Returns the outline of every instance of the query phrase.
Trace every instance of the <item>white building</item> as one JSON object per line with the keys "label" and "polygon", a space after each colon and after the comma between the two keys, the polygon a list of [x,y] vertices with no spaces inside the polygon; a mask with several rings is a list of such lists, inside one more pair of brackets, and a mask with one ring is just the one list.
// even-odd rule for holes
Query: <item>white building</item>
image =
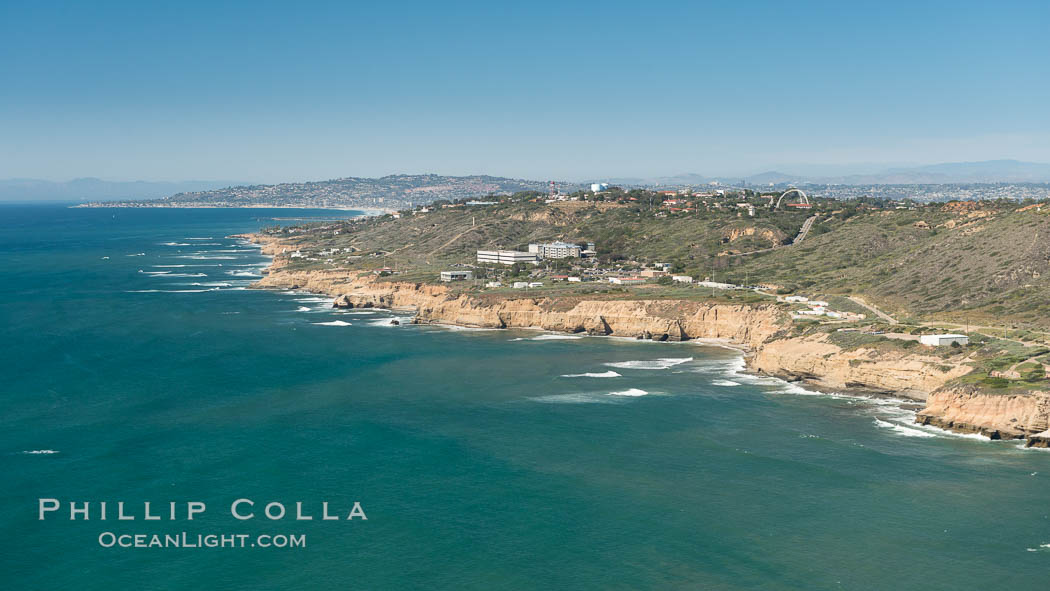
{"label": "white building", "polygon": [[514,282],[512,286],[515,289],[522,289],[527,288],[529,284],[526,282]]}
{"label": "white building", "polygon": [[473,279],[473,275],[472,271],[442,271],[440,274],[440,280],[444,282],[471,280]]}
{"label": "white building", "polygon": [[502,287],[502,283],[499,281],[490,281],[486,283],[486,287],[489,288],[497,288]]}
{"label": "white building", "polygon": [[508,250],[479,250],[476,254],[478,263],[485,263],[511,265],[518,263],[530,263],[534,264],[538,263],[538,255],[527,252]]}
{"label": "white building", "polygon": [[694,282],[693,277],[685,275],[673,275],[672,278],[674,282],[686,283],[690,284]]}
{"label": "white building", "polygon": [[532,253],[543,259],[580,258],[582,253],[581,247],[575,244],[558,241],[553,243],[533,244],[529,244],[529,253]]}
{"label": "white building", "polygon": [[939,334],[935,335],[920,335],[920,342],[925,345],[934,346],[949,346],[955,343],[962,345],[968,344],[968,336],[960,334]]}
{"label": "white building", "polygon": [[701,287],[705,287],[728,290],[737,288],[738,287],[734,284],[723,283],[710,281],[701,281],[696,284]]}
{"label": "white building", "polygon": [[590,187],[591,188],[591,192],[596,193],[607,190],[609,185],[605,183],[592,183]]}
{"label": "white building", "polygon": [[623,285],[633,285],[646,283],[646,279],[641,277],[611,277],[607,280],[612,284]]}

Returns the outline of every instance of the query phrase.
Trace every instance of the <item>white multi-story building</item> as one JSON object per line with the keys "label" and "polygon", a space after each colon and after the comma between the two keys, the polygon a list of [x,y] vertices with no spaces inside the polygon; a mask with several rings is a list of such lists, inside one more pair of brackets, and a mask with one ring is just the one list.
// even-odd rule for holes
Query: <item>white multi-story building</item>
{"label": "white multi-story building", "polygon": [[579,245],[558,241],[557,242],[536,244],[529,244],[529,252],[535,254],[541,258],[548,259],[575,258],[580,258],[583,250]]}
{"label": "white multi-story building", "polygon": [[534,264],[538,262],[538,255],[534,253],[509,250],[478,250],[477,255],[477,263],[485,263],[511,265],[518,263],[530,263]]}

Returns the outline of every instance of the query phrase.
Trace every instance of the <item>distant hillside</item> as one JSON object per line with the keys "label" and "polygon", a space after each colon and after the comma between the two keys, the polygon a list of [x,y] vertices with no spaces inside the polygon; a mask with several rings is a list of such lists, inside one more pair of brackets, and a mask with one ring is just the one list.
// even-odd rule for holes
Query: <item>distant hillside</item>
{"label": "distant hillside", "polygon": [[769,282],[830,293],[859,294],[901,317],[937,318],[1000,325],[1015,323],[1050,326],[1050,302],[1045,295],[1050,291],[1050,205],[1025,206],[984,202],[930,204],[916,209],[881,211],[846,217],[841,215],[822,216],[803,245],[736,259],[728,271],[732,277],[755,276]]}
{"label": "distant hillside", "polygon": [[139,199],[151,199],[188,191],[203,191],[232,186],[240,183],[232,181],[185,181],[181,182],[115,181],[107,181],[96,178],[80,178],[64,182],[59,182],[36,179],[0,179],[0,201],[93,201]]}
{"label": "distant hillside", "polygon": [[[379,178],[364,178],[352,177],[323,181],[269,185],[238,186],[215,190],[178,193],[162,199],[128,201],[93,205],[136,207],[251,207],[255,206],[372,208],[393,210],[436,201],[483,197],[490,194],[507,195],[522,191],[548,191],[550,182],[487,176],[451,176],[425,174],[421,175],[392,175]],[[556,183],[556,187],[562,192],[577,191],[583,186],[571,183]]]}
{"label": "distant hillside", "polygon": [[[675,272],[740,284],[770,284],[798,293],[833,296],[860,295],[901,319],[968,321],[974,324],[1050,327],[1050,205],[1023,205],[1006,202],[959,202],[920,205],[907,209],[873,209],[856,203],[818,202],[811,211],[772,212],[757,207],[755,217],[739,216],[738,208],[703,209],[697,213],[667,215],[666,209],[649,210],[647,206],[581,202],[543,203],[507,202],[496,206],[440,208],[432,212],[380,217],[283,233],[308,258],[294,259],[293,268],[323,268],[348,264],[365,268],[389,266],[404,270],[428,269],[432,280],[436,270],[458,263],[473,263],[476,249],[524,249],[529,242],[552,240],[596,241],[601,266],[613,268],[630,261],[671,263]],[[787,246],[808,215],[819,214],[807,238],[798,246]],[[332,248],[344,254],[326,263]]]}
{"label": "distant hillside", "polygon": [[716,180],[724,184],[774,185],[799,184],[886,185],[995,183],[1050,183],[1050,164],[1026,162],[1014,160],[993,160],[991,161],[944,163],[915,167],[894,167],[876,172],[860,174],[817,174],[801,175],[788,172],[769,171],[748,175],[736,175],[706,176],[693,173],[670,176],[643,178],[614,178],[605,182],[623,186],[700,186]]}
{"label": "distant hillside", "polygon": [[947,163],[907,168],[892,168],[880,173],[823,178],[815,182],[846,184],[936,184],[959,183],[997,183],[1001,182],[1020,183],[1032,183],[1050,182],[1050,164],[1023,162],[1012,160],[998,160],[994,161]]}

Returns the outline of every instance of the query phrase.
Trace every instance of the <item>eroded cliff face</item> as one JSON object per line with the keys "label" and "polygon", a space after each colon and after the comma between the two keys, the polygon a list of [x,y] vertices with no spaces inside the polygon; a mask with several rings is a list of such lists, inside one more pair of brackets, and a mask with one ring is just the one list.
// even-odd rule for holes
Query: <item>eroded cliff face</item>
{"label": "eroded cliff face", "polygon": [[928,395],[926,408],[918,413],[917,422],[961,432],[981,433],[994,439],[1018,438],[1027,437],[1029,446],[1049,447],[1050,440],[1050,392],[1036,392],[1022,395],[1000,394],[981,392],[972,387],[952,387],[938,390]]}
{"label": "eroded cliff face", "polygon": [[415,310],[417,322],[493,328],[534,328],[563,332],[670,340],[721,339],[749,348],[749,367],[757,372],[833,390],[862,388],[928,401],[917,422],[960,431],[982,433],[990,437],[1027,437],[1029,445],[1050,447],[1050,393],[1004,396],[946,387],[946,383],[971,371],[969,365],[945,363],[942,358],[915,352],[863,349],[845,351],[829,341],[826,333],[793,338],[783,335],[787,324],[783,311],[774,304],[758,305],[713,304],[695,301],[586,299],[586,295],[560,298],[471,296],[455,293],[446,286],[378,280],[376,276],[355,271],[292,271],[283,266],[280,243],[266,242],[263,251],[277,256],[268,274],[255,285],[262,288],[301,289],[333,296],[337,307],[373,307]]}
{"label": "eroded cliff face", "polygon": [[276,270],[257,283],[259,287],[298,288],[335,296],[337,307],[369,307],[414,309],[417,322],[493,328],[533,328],[563,332],[616,336],[651,338],[657,340],[721,339],[756,348],[780,329],[781,310],[773,305],[756,306],[719,304],[671,300],[607,300],[578,297],[548,298],[482,298],[453,294],[444,286],[378,280],[374,277],[339,271],[325,272],[294,272]]}
{"label": "eroded cliff face", "polygon": [[924,400],[929,393],[943,386],[950,380],[966,374],[971,368],[961,365],[945,365],[943,359],[918,353],[888,352],[864,348],[848,351],[828,342],[826,333],[804,337],[773,340],[758,348],[749,365],[755,370],[792,381],[804,380],[825,389],[859,388]]}

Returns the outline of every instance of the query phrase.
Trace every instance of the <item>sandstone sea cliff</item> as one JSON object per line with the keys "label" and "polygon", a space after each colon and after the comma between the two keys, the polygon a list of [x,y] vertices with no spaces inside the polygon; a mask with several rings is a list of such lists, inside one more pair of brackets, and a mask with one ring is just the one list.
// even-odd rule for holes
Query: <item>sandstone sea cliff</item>
{"label": "sandstone sea cliff", "polygon": [[864,347],[846,350],[830,342],[827,334],[791,336],[789,315],[776,304],[734,304],[686,300],[574,296],[538,297],[458,293],[444,285],[398,281],[355,270],[293,270],[285,267],[280,244],[265,237],[249,236],[263,245],[263,252],[276,256],[266,276],[255,284],[255,288],[300,289],[332,296],[336,307],[401,309],[415,311],[414,322],[488,328],[521,328],[669,341],[716,340],[742,348],[750,371],[803,383],[822,390],[854,390],[905,397],[927,402],[916,422],[961,432],[976,432],[993,438],[1026,438],[1029,445],[1050,446],[1050,394],[1005,396],[962,390],[948,383],[972,370],[965,364],[946,364],[942,358],[920,352],[884,351]]}

